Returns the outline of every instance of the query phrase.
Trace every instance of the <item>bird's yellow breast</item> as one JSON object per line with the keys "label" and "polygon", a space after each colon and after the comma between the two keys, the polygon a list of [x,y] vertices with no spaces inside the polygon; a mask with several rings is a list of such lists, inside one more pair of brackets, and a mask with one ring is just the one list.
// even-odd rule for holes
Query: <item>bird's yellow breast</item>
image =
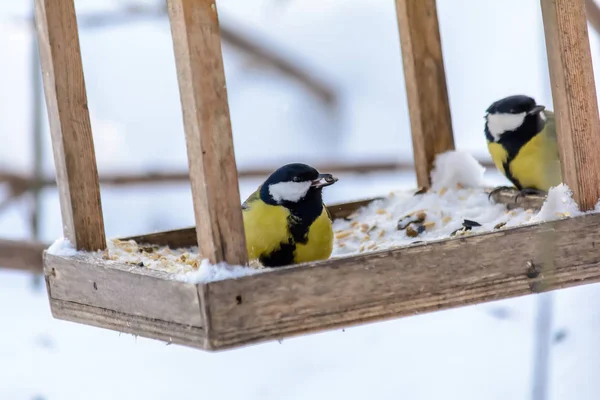
{"label": "bird's yellow breast", "polygon": [[532,188],[540,190],[547,191],[552,187],[560,184],[562,180],[560,166],[556,141],[549,139],[547,135],[542,132],[534,137],[521,147],[517,154],[508,164],[509,170],[505,171],[504,166],[509,156],[507,151],[502,145],[492,142],[488,142],[488,149],[493,160],[496,166],[504,175],[508,177],[507,172],[524,188]]}
{"label": "bird's yellow breast", "polygon": [[[257,200],[253,201],[249,209],[243,212],[244,224],[248,254],[250,260],[257,259],[264,254],[268,254],[280,248],[282,243],[288,243],[291,237],[288,227],[288,219],[290,212],[287,208],[280,206],[275,206],[267,204],[258,198]],[[324,206],[322,213],[311,225],[308,232],[308,240],[306,244],[297,243],[294,253],[294,263],[306,262],[327,259],[331,254],[333,247],[333,233],[331,223]]]}
{"label": "bird's yellow breast", "polygon": [[322,260],[329,258],[333,249],[333,233],[331,221],[324,206],[323,205],[323,210],[319,217],[312,224],[309,229],[308,236],[308,240],[306,244],[297,244],[296,248],[295,261],[298,263]]}

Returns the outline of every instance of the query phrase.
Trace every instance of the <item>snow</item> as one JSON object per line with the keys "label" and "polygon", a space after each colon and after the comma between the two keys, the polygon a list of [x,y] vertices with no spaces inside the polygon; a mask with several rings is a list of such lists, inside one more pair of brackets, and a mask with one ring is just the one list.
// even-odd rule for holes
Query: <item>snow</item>
{"label": "snow", "polygon": [[[578,206],[572,197],[572,192],[566,184],[563,183],[555,187],[550,188],[549,192],[543,205],[538,214],[534,217],[533,222],[547,221],[551,221],[566,217],[577,216],[587,214],[580,211]],[[595,208],[587,213],[593,213],[597,212]]]}
{"label": "snow", "polygon": [[60,237],[51,244],[47,249],[47,253],[54,255],[67,257],[76,255],[79,253],[75,248],[73,244],[66,238]]}
{"label": "snow", "polygon": [[459,150],[455,151],[448,151],[437,155],[434,164],[434,168],[431,173],[432,189],[437,191],[443,188],[453,188],[460,184],[464,187],[484,187],[484,177],[485,169],[475,158],[470,152]]}
{"label": "snow", "polygon": [[[572,191],[564,184],[551,188],[541,209],[537,213],[530,209],[516,208],[509,211],[501,204],[496,204],[489,200],[483,177],[485,169],[469,153],[461,151],[448,151],[437,156],[432,173],[432,188],[425,193],[415,194],[414,190],[393,191],[381,200],[377,200],[358,210],[347,218],[334,221],[335,242],[332,257],[345,256],[408,245],[415,242],[425,242],[444,239],[456,235],[462,236],[582,215],[572,197]],[[600,212],[599,207],[587,213]]]}

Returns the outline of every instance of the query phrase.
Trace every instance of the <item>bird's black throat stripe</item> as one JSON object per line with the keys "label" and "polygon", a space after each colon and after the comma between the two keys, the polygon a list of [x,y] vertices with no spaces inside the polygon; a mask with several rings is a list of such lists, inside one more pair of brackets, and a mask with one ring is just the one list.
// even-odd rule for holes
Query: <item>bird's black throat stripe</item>
{"label": "bird's black throat stripe", "polygon": [[[519,190],[523,190],[521,183],[513,176],[510,169],[510,165],[517,156],[522,147],[526,144],[541,132],[545,125],[545,121],[536,115],[534,116],[528,116],[520,127],[515,130],[503,133],[497,143],[501,145],[507,152],[507,158],[503,163],[504,172],[507,179],[509,179],[515,186]],[[493,137],[489,131],[486,123],[485,132],[486,138],[491,141],[493,141]]]}
{"label": "bird's black throat stripe", "polygon": [[280,243],[280,248],[268,254],[261,255],[259,259],[264,266],[272,267],[288,265],[293,263],[297,243],[303,244],[307,244],[308,240],[308,234],[310,227],[321,214],[323,210],[322,193],[321,189],[311,188],[303,199],[296,203],[290,202],[285,202],[280,205],[287,207],[290,212],[288,219],[288,230],[290,237],[288,241]]}

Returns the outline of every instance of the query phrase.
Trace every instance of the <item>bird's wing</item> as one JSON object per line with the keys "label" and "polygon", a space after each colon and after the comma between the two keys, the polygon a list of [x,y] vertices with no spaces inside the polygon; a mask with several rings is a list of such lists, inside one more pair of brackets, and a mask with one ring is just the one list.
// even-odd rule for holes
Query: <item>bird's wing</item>
{"label": "bird's wing", "polygon": [[252,203],[260,198],[260,191],[262,186],[263,185],[259,186],[257,190],[250,195],[243,203],[242,206],[242,210],[249,210]]}

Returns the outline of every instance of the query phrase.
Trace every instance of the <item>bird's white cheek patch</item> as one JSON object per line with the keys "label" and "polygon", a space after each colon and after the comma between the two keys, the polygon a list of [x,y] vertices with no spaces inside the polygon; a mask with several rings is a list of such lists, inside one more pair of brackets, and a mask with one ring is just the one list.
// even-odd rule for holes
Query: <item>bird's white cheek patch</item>
{"label": "bird's white cheek patch", "polygon": [[296,202],[303,198],[306,194],[311,186],[311,182],[309,181],[307,182],[282,182],[270,185],[269,188],[269,192],[273,199],[278,202],[285,201]]}
{"label": "bird's white cheek patch", "polygon": [[526,116],[525,112],[518,114],[488,114],[487,119],[487,125],[490,133],[494,138],[497,141],[503,133],[514,130],[522,125]]}

